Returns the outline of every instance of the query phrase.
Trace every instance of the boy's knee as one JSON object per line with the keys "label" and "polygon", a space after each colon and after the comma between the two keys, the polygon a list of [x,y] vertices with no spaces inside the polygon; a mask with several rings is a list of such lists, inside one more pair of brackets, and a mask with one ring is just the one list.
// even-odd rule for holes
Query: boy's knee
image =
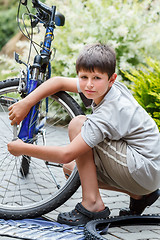
{"label": "boy's knee", "polygon": [[84,115],[80,115],[76,116],[75,118],[73,118],[69,124],[68,128],[69,134],[69,136],[71,140],[76,136],[78,135],[81,130],[81,128],[83,124],[86,120],[86,116]]}

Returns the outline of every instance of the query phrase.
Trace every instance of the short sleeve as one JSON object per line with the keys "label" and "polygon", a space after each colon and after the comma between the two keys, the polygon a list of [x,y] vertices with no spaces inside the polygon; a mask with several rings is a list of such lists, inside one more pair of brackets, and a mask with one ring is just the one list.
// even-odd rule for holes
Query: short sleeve
{"label": "short sleeve", "polygon": [[100,117],[100,114],[96,113],[98,114],[95,114],[87,115],[87,119],[84,123],[81,129],[81,135],[84,141],[92,148],[102,141],[106,138],[108,138],[112,140],[118,140],[122,137],[121,136],[109,121],[106,121],[106,119]]}

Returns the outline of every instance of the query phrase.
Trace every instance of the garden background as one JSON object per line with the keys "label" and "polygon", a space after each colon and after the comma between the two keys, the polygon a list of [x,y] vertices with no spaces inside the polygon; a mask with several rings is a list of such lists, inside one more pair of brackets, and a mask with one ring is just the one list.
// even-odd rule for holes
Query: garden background
{"label": "garden background", "polygon": [[[124,82],[131,90],[138,101],[149,113],[157,123],[160,130],[160,4],[159,0],[82,0],[42,0],[47,4],[57,6],[57,10],[65,15],[65,27],[56,27],[55,34],[54,47],[56,50],[56,54],[52,63],[53,75],[59,75],[72,77],[76,76],[75,67],[75,62],[79,52],[85,44],[97,42],[107,43],[115,48],[117,57],[117,66],[118,80]],[[21,59],[26,61],[28,55],[29,43],[19,32],[16,19],[18,4],[18,0],[0,0],[0,81],[12,76],[17,76],[19,69],[23,67],[17,64],[13,59],[13,49],[20,53]],[[43,33],[37,34],[40,29],[43,32],[41,25],[39,29],[35,29],[34,40],[39,43],[42,39]],[[31,0],[27,0],[30,7],[31,7]],[[26,24],[30,24],[26,18]],[[78,97],[74,96],[78,102]]]}

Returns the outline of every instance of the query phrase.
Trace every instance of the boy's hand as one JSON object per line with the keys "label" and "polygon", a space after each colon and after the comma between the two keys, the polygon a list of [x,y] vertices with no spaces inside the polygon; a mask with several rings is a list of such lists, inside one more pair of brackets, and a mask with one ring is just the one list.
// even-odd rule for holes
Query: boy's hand
{"label": "boy's hand", "polygon": [[28,113],[30,109],[30,108],[29,104],[24,100],[26,99],[23,99],[19,101],[20,102],[15,103],[8,108],[9,112],[9,118],[11,121],[11,125],[17,124],[19,125],[21,121],[25,118]]}
{"label": "boy's hand", "polygon": [[8,145],[8,150],[11,154],[15,156],[19,156],[23,154],[23,145],[25,144],[22,140],[18,139],[19,140],[13,141],[9,143],[8,143],[7,147]]}

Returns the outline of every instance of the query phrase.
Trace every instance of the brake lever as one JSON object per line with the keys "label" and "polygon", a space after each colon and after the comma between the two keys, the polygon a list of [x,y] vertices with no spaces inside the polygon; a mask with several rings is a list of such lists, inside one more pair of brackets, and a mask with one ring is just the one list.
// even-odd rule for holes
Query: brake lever
{"label": "brake lever", "polygon": [[38,23],[39,23],[39,19],[36,18],[35,20],[31,22],[31,27],[34,28],[35,28]]}

